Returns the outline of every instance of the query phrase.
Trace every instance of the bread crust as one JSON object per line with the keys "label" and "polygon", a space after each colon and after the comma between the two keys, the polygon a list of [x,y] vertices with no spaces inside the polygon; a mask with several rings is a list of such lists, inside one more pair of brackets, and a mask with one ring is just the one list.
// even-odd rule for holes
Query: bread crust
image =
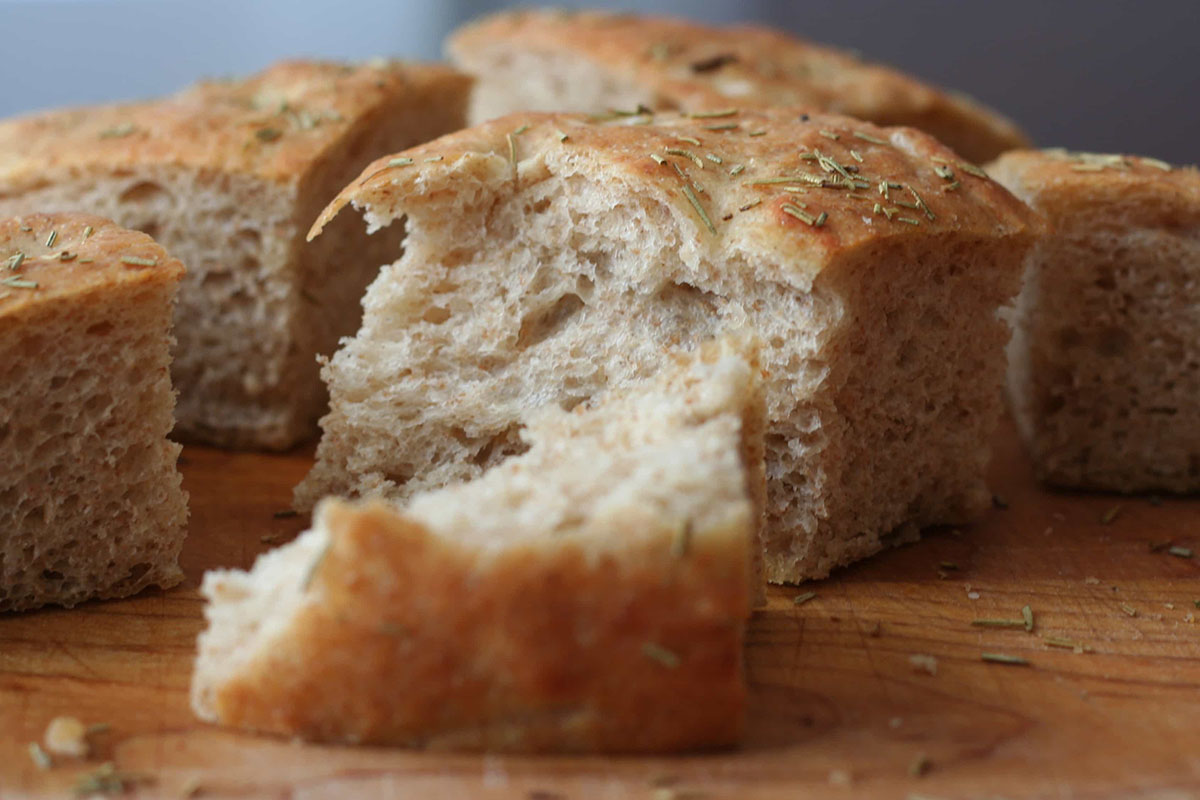
{"label": "bread crust", "polygon": [[285,185],[298,185],[323,156],[363,114],[392,98],[410,91],[461,93],[471,79],[446,66],[384,61],[357,66],[317,61],[284,61],[243,81],[205,81],[160,101],[69,109],[41,113],[0,122],[0,199],[88,172],[108,173],[155,164],[174,165],[248,176]]}
{"label": "bread crust", "polygon": [[1007,153],[987,167],[990,173],[1039,213],[1054,219],[1069,219],[1072,215],[1102,206],[1120,210],[1121,224],[1185,226],[1200,224],[1200,171],[1195,167],[1175,167],[1157,159],[1130,155],[1082,153],[1059,149],[1019,150]]}
{"label": "bread crust", "polygon": [[1010,149],[1028,146],[1028,139],[1013,122],[964,95],[945,92],[888,67],[867,63],[848,53],[759,26],[745,25],[717,28],[670,18],[591,12],[508,11],[484,18],[459,29],[447,43],[447,51],[468,70],[487,49],[568,53],[647,88],[657,97],[658,107],[691,110],[719,108],[734,104],[742,107],[801,106],[863,118],[884,125],[913,125],[938,137],[967,158],[985,162]]}
{"label": "bread crust", "polygon": [[[742,620],[748,611],[745,587],[746,553],[711,549],[681,561],[661,548],[615,548],[598,565],[570,543],[505,548],[495,559],[432,535],[419,524],[376,503],[358,509],[333,499],[318,510],[319,524],[330,532],[330,544],[316,566],[301,609],[275,648],[211,696],[210,717],[231,725],[325,741],[398,744],[463,750],[653,752],[732,744],[740,737],[745,693],[740,656]],[[646,655],[648,641],[679,657],[674,667]],[[220,574],[206,581],[209,591],[220,593]]]}
{"label": "bread crust", "polygon": [[[314,357],[332,352],[339,338],[355,331],[361,312],[359,297],[383,259],[401,248],[402,226],[368,240],[357,225],[346,224],[318,246],[305,245],[303,235],[328,199],[372,156],[422,141],[461,125],[471,79],[447,67],[380,61],[357,65],[310,61],[283,62],[241,81],[208,81],[158,101],[47,112],[0,123],[0,215],[42,210],[96,212],[152,234],[188,264],[176,316],[180,346],[172,375],[181,393],[176,436],[219,446],[286,449],[312,436],[327,400]],[[346,254],[355,256],[352,267],[342,267]]]}
{"label": "bread crust", "polygon": [[[36,284],[32,286],[0,284],[0,323],[11,321],[18,324],[22,317],[42,306],[116,287],[128,287],[140,284],[180,281],[185,271],[180,261],[170,256],[148,235],[122,228],[104,218],[83,214],[31,214],[0,221],[0,269],[19,252],[22,256],[18,269],[5,268],[0,277]],[[51,246],[47,246],[52,232],[54,236]]]}
{"label": "bread crust", "polygon": [[[377,226],[410,212],[445,191],[466,191],[469,186],[538,181],[549,174],[545,163],[553,161],[571,171],[601,175],[654,198],[692,229],[692,244],[716,254],[738,250],[769,258],[777,278],[807,288],[817,276],[882,241],[939,238],[951,234],[967,238],[1026,236],[1040,230],[1040,219],[998,184],[927,134],[908,128],[882,128],[850,118],[781,108],[739,111],[718,117],[665,113],[628,116],[534,113],[514,114],[375,161],[326,208],[308,235],[313,239],[348,202],[367,211],[367,219]],[[712,131],[714,125],[737,125],[735,129]]]}

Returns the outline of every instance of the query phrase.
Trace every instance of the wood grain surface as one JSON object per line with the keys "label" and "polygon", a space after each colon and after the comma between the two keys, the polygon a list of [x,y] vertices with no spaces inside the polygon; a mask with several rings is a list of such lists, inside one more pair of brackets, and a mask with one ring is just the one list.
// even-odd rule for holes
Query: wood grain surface
{"label": "wood grain surface", "polygon": [[[1037,489],[1010,429],[998,439],[993,484],[1007,504],[970,529],[939,531],[805,588],[775,587],[750,626],[747,656],[752,695],[748,739],[740,751],[673,758],[516,758],[312,746],[227,732],[198,723],[188,710],[187,689],[196,636],[203,625],[196,587],[205,568],[249,565],[257,554],[301,531],[306,520],[273,516],[289,506],[291,488],[312,462],[308,452],[272,457],[188,447],[183,466],[192,509],[183,587],[128,600],[0,617],[0,799],[69,796],[79,776],[108,761],[139,777],[129,796],[198,797],[612,798],[1004,798],[1200,797],[1200,622],[1200,559],[1168,553],[1165,543],[1200,550],[1200,501],[1057,494]],[[87,761],[59,757],[48,771],[35,766],[27,747],[61,713],[111,727],[95,736],[95,754]],[[974,618],[1018,618],[1027,603],[1035,614],[1034,631],[971,627]],[[985,651],[1028,659],[1026,666],[984,662]],[[1085,653],[1048,645],[1048,637],[1063,637],[1087,646]],[[798,606],[792,599],[809,590],[817,596]]]}

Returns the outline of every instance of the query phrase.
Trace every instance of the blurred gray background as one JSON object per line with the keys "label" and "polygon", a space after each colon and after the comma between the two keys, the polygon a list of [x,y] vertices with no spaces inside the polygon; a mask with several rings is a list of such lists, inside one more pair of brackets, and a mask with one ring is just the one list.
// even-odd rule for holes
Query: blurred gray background
{"label": "blurred gray background", "polygon": [[[710,21],[759,21],[788,29],[811,39],[854,49],[875,60],[890,63],[934,83],[966,91],[1013,116],[1042,144],[1138,153],[1189,164],[1200,160],[1200,48],[1195,33],[1200,11],[1198,0],[1007,0],[998,3],[979,0],[733,0],[613,2],[565,2],[553,5],[656,11]],[[4,40],[0,69],[0,116],[70,104],[145,97],[168,92],[200,77],[251,72],[280,57],[302,55],[357,59],[380,55],[436,59],[445,33],[473,15],[515,4],[482,0],[339,0],[0,0],[0,31]]]}

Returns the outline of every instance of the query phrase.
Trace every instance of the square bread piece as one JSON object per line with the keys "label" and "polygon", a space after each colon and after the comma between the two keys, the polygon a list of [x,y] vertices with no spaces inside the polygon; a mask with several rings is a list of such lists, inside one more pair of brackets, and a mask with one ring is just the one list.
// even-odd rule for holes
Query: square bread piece
{"label": "square bread piece", "polygon": [[1200,491],[1200,173],[1194,168],[1176,168],[1155,159],[1051,150],[1012,152],[993,165],[995,177],[1049,220],[1054,232],[1041,241],[1030,256],[1025,285],[1016,308],[1010,355],[1009,392],[1019,427],[1033,455],[1039,478],[1057,486],[1130,492],[1156,490],[1185,492]]}
{"label": "square bread piece", "polygon": [[333,351],[340,336],[352,334],[361,316],[360,295],[380,264],[398,250],[402,225],[369,239],[349,220],[327,241],[306,247],[304,234],[321,209],[370,160],[459,128],[463,124],[469,79],[445,67],[391,63],[353,66],[332,63],[284,62],[246,80],[206,82],[155,102],[49,112],[0,123],[0,216],[39,211],[86,211],[149,234],[187,265],[176,317],[177,352],[171,375],[179,392],[177,437],[234,447],[284,449],[312,435],[327,403],[314,356]]}
{"label": "square bread piece", "polygon": [[209,628],[201,635],[191,697],[197,714],[208,721],[313,740],[521,752],[664,752],[733,745],[741,738],[746,700],[741,648],[753,590],[751,566],[759,516],[753,497],[761,491],[762,400],[756,371],[735,353],[710,346],[697,360],[667,365],[660,375],[571,410],[541,409],[523,433],[530,449],[471,482],[419,495],[401,511],[374,501],[358,505],[327,499],[317,509],[313,531],[259,559],[251,572],[211,571],[203,582]]}
{"label": "square bread piece", "polygon": [[760,26],[712,27],[678,19],[597,12],[568,13],[546,10],[501,12],[462,27],[446,43],[452,61],[477,79],[470,117],[472,125],[512,112],[537,110],[599,112],[608,109],[648,108],[693,111],[707,109],[797,106],[861,118],[882,125],[904,125],[919,128],[943,141],[968,160],[987,161],[1007,150],[1029,145],[1026,136],[1009,120],[960,93],[948,93],[891,68],[862,61],[855,55]]}
{"label": "square bread piece", "polygon": [[776,583],[825,576],[833,568],[881,550],[892,531],[973,519],[990,501],[983,474],[1001,407],[1008,329],[995,312],[1019,290],[1023,259],[1037,231],[1034,215],[1008,192],[927,135],[911,129],[883,129],[854,120],[781,109],[692,119],[673,114],[600,122],[578,115],[519,114],[449,136],[371,166],[323,215],[324,225],[348,202],[364,209],[370,225],[381,226],[408,215],[404,257],[381,272],[366,294],[363,326],[324,368],[332,400],[314,469],[295,493],[300,508],[326,495],[378,495],[400,502],[421,490],[467,479],[524,448],[519,430],[526,410],[548,404],[570,408],[605,388],[658,370],[670,352],[746,326],[760,336],[768,408],[766,573]]}
{"label": "square bread piece", "polygon": [[183,578],[177,560],[185,535],[187,500],[176,465],[180,447],[166,438],[173,425],[174,394],[169,377],[172,308],[184,268],[146,235],[120,228],[105,219],[83,215],[30,215],[0,222],[0,611],[28,610],[47,604],[71,606],[88,599],[124,597],[151,585],[170,588]]}

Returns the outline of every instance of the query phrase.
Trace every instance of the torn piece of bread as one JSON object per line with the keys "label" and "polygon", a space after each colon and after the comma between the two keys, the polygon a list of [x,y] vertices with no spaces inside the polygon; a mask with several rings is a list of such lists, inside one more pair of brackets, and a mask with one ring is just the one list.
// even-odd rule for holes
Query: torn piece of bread
{"label": "torn piece of bread", "polygon": [[1188,492],[1200,489],[1200,173],[1194,168],[1176,168],[1155,159],[1051,150],[1013,152],[993,164],[995,177],[1047,218],[1055,230],[1041,241],[1029,258],[1026,283],[1014,313],[1015,332],[1010,348],[1009,388],[1015,415],[1041,479],[1057,486],[1130,492],[1152,490]]}
{"label": "torn piece of bread", "polygon": [[363,209],[373,227],[408,216],[404,257],[383,271],[366,293],[363,328],[333,356],[323,373],[332,394],[316,465],[295,493],[301,509],[328,493],[404,500],[417,491],[469,479],[524,448],[519,432],[526,410],[546,405],[572,406],[609,387],[657,371],[672,352],[746,324],[761,336],[768,408],[766,573],[777,583],[818,577],[884,547],[891,531],[970,520],[989,503],[983,473],[1001,407],[1007,328],[995,312],[1018,292],[1024,256],[1036,234],[1035,215],[1006,191],[930,137],[910,129],[883,129],[854,120],[781,109],[725,115],[715,121],[667,115],[600,122],[577,115],[517,114],[410,150],[396,167],[381,159],[343,193],[320,220],[325,225],[347,202]]}
{"label": "torn piece of bread", "polygon": [[675,19],[591,11],[575,13],[541,10],[500,12],[467,25],[451,36],[446,48],[456,64],[478,80],[472,100],[471,123],[476,124],[507,113],[532,110],[601,112],[610,109],[648,108],[693,111],[740,107],[799,106],[861,118],[882,125],[906,125],[927,131],[970,160],[986,161],[1010,149],[1029,145],[1026,137],[1011,121],[962,94],[942,91],[886,66],[868,63],[851,54],[763,27],[748,25],[718,28]]}
{"label": "torn piece of bread", "polygon": [[755,370],[735,352],[712,345],[694,359],[668,365],[660,375],[567,412],[554,407],[538,411],[523,435],[530,449],[473,481],[417,496],[401,511],[373,502],[355,506],[330,498],[317,507],[313,531],[259,559],[251,572],[212,571],[203,582],[209,628],[201,636],[192,689],[193,707],[204,720],[313,740],[521,752],[665,752],[732,745],[739,740],[744,718],[743,637],[753,591],[751,567],[758,517],[753,497],[761,492],[762,399]]}
{"label": "torn piece of bread", "polygon": [[371,160],[462,127],[470,79],[444,67],[390,63],[357,66],[312,62],[282,63],[246,80],[203,83],[162,101],[44,113],[0,123],[0,216],[37,211],[87,211],[149,234],[187,265],[176,319],[177,351],[171,374],[180,393],[176,436],[226,446],[284,449],[311,435],[327,401],[314,356],[333,351],[339,337],[353,333],[361,316],[360,296],[378,266],[400,250],[402,225],[370,238],[351,219],[341,223],[329,240],[308,245],[303,236],[323,205]]}
{"label": "torn piece of bread", "polygon": [[170,587],[183,579],[177,561],[185,534],[187,507],[176,462],[180,447],[165,438],[173,425],[174,394],[169,377],[172,307],[184,268],[148,237],[90,215],[35,215],[0,221],[0,611],[28,610],[51,603],[70,607],[87,599],[124,597],[151,585]]}

